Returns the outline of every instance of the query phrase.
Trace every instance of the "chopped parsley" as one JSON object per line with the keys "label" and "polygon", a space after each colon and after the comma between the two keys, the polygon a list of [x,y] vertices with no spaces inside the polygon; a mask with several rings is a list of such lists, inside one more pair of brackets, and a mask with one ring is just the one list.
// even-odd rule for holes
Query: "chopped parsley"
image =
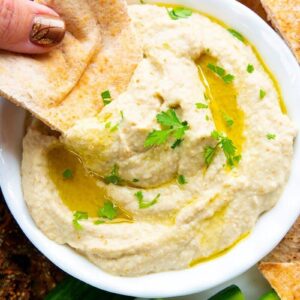
{"label": "chopped parsley", "polygon": [[172,20],[177,20],[181,18],[187,18],[192,15],[192,10],[184,7],[176,7],[172,9],[171,10],[167,9],[168,14]]}
{"label": "chopped parsley", "polygon": [[259,94],[259,96],[261,100],[266,96],[266,92],[262,89],[260,89]]}
{"label": "chopped parsley", "polygon": [[178,175],[177,180],[177,182],[181,185],[183,185],[187,183],[186,179],[184,175]]}
{"label": "chopped parsley", "polygon": [[139,179],[135,178],[131,181],[135,182],[139,182]]}
{"label": "chopped parsley", "polygon": [[276,137],[276,135],[274,134],[268,133],[266,136],[268,140],[274,140]]}
{"label": "chopped parsley", "polygon": [[207,121],[209,121],[209,116],[207,114],[205,117],[206,122]]}
{"label": "chopped parsley", "polygon": [[208,105],[203,103],[196,103],[195,106],[196,104],[196,108],[201,109],[207,109],[208,107]]}
{"label": "chopped parsley", "polygon": [[171,146],[172,149],[174,149],[179,146],[180,146],[183,140],[184,139],[177,139]]}
{"label": "chopped parsley", "polygon": [[228,115],[229,114],[223,113],[223,117],[225,121],[227,126],[230,127],[234,124],[234,123],[233,119]]}
{"label": "chopped parsley", "polygon": [[111,103],[112,99],[110,93],[110,91],[108,90],[104,91],[101,93],[102,100],[104,105],[107,105]]}
{"label": "chopped parsley", "polygon": [[104,177],[104,181],[106,184],[110,184],[111,183],[116,185],[120,185],[122,181],[122,180],[118,173],[119,169],[118,165],[115,164],[112,170],[110,175]]}
{"label": "chopped parsley", "polygon": [[82,226],[78,221],[86,219],[88,219],[88,213],[86,212],[79,211],[75,211],[73,214],[73,222],[72,220],[73,225],[76,230],[82,230],[83,228]]}
{"label": "chopped parsley", "polygon": [[120,114],[122,121],[124,118],[124,113],[121,109]]}
{"label": "chopped parsley", "polygon": [[226,74],[226,72],[222,67],[209,63],[207,66],[207,68],[211,70],[211,71],[217,75],[227,84],[231,83],[234,79],[234,76],[231,74]]}
{"label": "chopped parsley", "polygon": [[231,28],[230,28],[228,29],[227,29],[229,33],[231,33],[234,37],[238,39],[242,42],[243,42],[244,44],[245,40],[244,36],[237,31]]}
{"label": "chopped parsley", "polygon": [[217,151],[217,146],[214,147],[210,146],[206,146],[204,149],[204,160],[207,167],[212,163],[213,159],[214,158]]}
{"label": "chopped parsley", "polygon": [[146,2],[144,0],[140,0],[140,4],[146,4]]}
{"label": "chopped parsley", "polygon": [[63,178],[66,179],[71,179],[73,177],[73,173],[71,169],[65,169],[63,173]]}
{"label": "chopped parsley", "polygon": [[117,213],[117,209],[114,204],[110,201],[106,201],[103,207],[99,209],[98,213],[98,217],[107,219],[112,220],[117,217],[118,211]]}
{"label": "chopped parsley", "polygon": [[219,147],[223,150],[223,151],[227,161],[227,165],[231,167],[231,168],[242,159],[240,155],[236,155],[236,148],[231,140],[222,133],[221,133],[217,131],[212,131],[211,135],[216,141],[217,139],[217,143],[214,147],[210,146],[206,146],[204,149],[204,157],[205,163],[207,167],[210,165],[214,158]]}
{"label": "chopped parsley", "polygon": [[141,191],[139,191],[134,194],[138,201],[139,207],[141,209],[150,208],[148,207],[152,206],[157,203],[158,199],[160,196],[160,194],[157,195],[152,201],[146,202],[144,199],[143,192]]}
{"label": "chopped parsley", "polygon": [[175,142],[171,145],[172,149],[179,146],[185,133],[185,131],[189,129],[188,123],[185,121],[182,122],[178,117],[174,109],[170,109],[165,112],[160,113],[156,116],[157,122],[164,128],[161,130],[154,130],[149,133],[144,143],[144,147],[148,147],[156,145],[160,145],[166,142],[171,137],[175,138]]}
{"label": "chopped parsley", "polygon": [[253,73],[254,71],[254,66],[250,64],[248,64],[247,69],[248,74],[249,73]]}

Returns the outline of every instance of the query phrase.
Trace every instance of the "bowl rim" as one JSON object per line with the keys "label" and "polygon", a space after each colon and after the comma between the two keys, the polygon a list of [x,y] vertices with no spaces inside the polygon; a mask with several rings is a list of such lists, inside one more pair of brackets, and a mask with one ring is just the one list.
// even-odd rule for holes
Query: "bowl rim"
{"label": "bowl rim", "polygon": [[[7,152],[8,138],[4,133],[4,123],[8,122],[7,115],[16,116],[16,126],[22,126],[25,116],[23,111],[6,102],[0,101],[0,108],[0,148],[0,183],[4,197],[9,208],[20,227],[33,244],[56,265],[67,273],[93,286],[115,293],[139,297],[151,298],[181,296],[203,291],[216,286],[237,276],[244,272],[255,264],[276,246],[295,221],[300,213],[300,204],[296,200],[300,187],[294,184],[295,177],[300,178],[300,173],[294,165],[300,164],[300,151],[299,138],[295,142],[295,150],[289,182],[278,203],[273,209],[261,216],[249,237],[242,241],[226,254],[211,261],[203,263],[192,268],[176,271],[158,273],[131,278],[114,276],[104,272],[96,267],[67,246],[59,245],[48,239],[37,227],[32,220],[22,196],[18,194],[21,187],[19,175],[9,171],[10,166],[19,168],[20,162],[15,162],[11,154],[20,155],[14,152]],[[296,98],[300,96],[300,71],[298,63],[282,39],[257,15],[247,7],[235,0],[169,0],[161,1],[157,2],[179,4],[197,9],[201,6],[201,11],[213,16],[227,24],[234,27],[247,37],[256,48],[279,82],[288,107],[290,101],[296,102]],[[291,106],[293,110],[289,113],[299,118],[292,118],[296,125],[300,128],[300,111]],[[287,203],[287,188],[293,178],[291,195],[296,195]],[[21,133],[17,131],[15,137],[22,138]],[[14,181],[10,179],[10,175],[19,177]],[[224,271],[227,264],[230,269],[220,273],[220,268]],[[274,65],[267,55],[274,57]],[[282,223],[278,225],[278,216]],[[219,17],[221,10],[224,17]],[[290,66],[292,70],[288,70],[286,66]],[[250,252],[255,253],[249,258]],[[290,76],[289,81],[284,77]],[[237,22],[241,22],[236,27]],[[260,245],[259,250],[256,245]],[[76,262],[75,267],[73,258]]]}

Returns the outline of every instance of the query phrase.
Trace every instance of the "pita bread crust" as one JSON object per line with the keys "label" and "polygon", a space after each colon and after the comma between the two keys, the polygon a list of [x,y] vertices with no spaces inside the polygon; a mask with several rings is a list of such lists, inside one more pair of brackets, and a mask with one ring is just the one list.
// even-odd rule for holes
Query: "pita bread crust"
{"label": "pita bread crust", "polygon": [[276,248],[268,255],[262,260],[265,262],[290,262],[299,261],[300,263],[300,217],[299,217],[294,225],[290,230],[288,233]]}
{"label": "pita bread crust", "polygon": [[300,0],[260,0],[267,13],[269,19],[272,23],[275,28],[279,31],[290,47],[293,51],[299,63],[300,61]]}
{"label": "pita bread crust", "polygon": [[259,265],[260,270],[278,294],[282,300],[296,300],[300,299],[300,216],[295,224],[277,247],[268,255],[267,255]]}
{"label": "pita bread crust", "polygon": [[114,98],[125,89],[136,67],[142,56],[141,50],[138,45],[127,12],[126,2],[122,0],[40,0],[38,2],[43,3],[55,9],[66,21],[67,32],[62,44],[48,54],[42,55],[23,55],[6,52],[0,52],[0,95],[32,112],[35,116],[54,129],[63,132],[73,125],[76,120],[96,115],[102,108],[101,92],[109,88]]}
{"label": "pita bread crust", "polygon": [[260,264],[259,268],[279,296],[281,300],[300,300],[300,262],[288,263],[264,262]]}

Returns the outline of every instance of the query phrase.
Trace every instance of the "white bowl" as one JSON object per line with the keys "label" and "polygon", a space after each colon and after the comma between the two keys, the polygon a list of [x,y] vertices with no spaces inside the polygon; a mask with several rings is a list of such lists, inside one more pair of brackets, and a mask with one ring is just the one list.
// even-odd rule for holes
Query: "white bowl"
{"label": "white bowl", "polygon": [[[22,148],[21,144],[24,131],[24,111],[6,102],[0,101],[0,183],[8,206],[21,228],[34,245],[55,264],[69,274],[96,287],[116,293],[135,296],[152,298],[185,295],[202,291],[222,283],[246,271],[276,246],[292,225],[300,213],[300,151],[299,138],[295,143],[295,152],[289,181],[279,202],[275,207],[260,218],[250,236],[241,242],[228,253],[216,259],[185,270],[147,275],[135,278],[123,278],[110,275],[102,271],[76,252],[66,246],[59,245],[51,241],[37,228],[30,215],[22,196],[20,170]],[[232,0],[173,0],[168,3],[176,3],[199,10],[220,19],[246,36],[256,47],[280,84],[289,114],[299,129],[300,127],[300,72],[298,64],[288,48],[278,35],[261,19],[250,10],[236,1]]]}

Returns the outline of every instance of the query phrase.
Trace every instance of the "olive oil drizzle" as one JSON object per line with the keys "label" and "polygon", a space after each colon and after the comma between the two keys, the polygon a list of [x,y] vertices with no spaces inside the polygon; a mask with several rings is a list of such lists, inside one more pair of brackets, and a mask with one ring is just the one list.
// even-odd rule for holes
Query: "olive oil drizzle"
{"label": "olive oil drizzle", "polygon": [[[203,54],[196,62],[199,72],[199,77],[205,88],[205,94],[208,99],[208,104],[217,130],[225,133],[232,140],[234,145],[237,147],[238,153],[241,153],[244,140],[243,131],[244,133],[244,112],[239,107],[237,101],[237,92],[233,83],[227,84],[207,67],[208,64],[218,65],[217,59],[207,54]],[[229,116],[233,121],[233,125],[229,127],[226,121],[226,116]]]}
{"label": "olive oil drizzle", "polygon": [[[98,180],[96,176],[86,170],[78,156],[65,148],[61,143],[48,149],[47,155],[48,169],[49,175],[56,187],[60,197],[63,202],[72,212],[77,211],[87,212],[89,217],[94,218],[98,217],[98,210],[104,205],[105,201],[109,201],[113,202],[117,210],[118,214],[117,218],[109,222],[115,223],[127,221],[132,221],[132,216],[126,211],[111,199],[108,197],[106,189],[97,183]],[[71,170],[72,174],[71,178],[66,178],[62,175],[66,170]]]}

